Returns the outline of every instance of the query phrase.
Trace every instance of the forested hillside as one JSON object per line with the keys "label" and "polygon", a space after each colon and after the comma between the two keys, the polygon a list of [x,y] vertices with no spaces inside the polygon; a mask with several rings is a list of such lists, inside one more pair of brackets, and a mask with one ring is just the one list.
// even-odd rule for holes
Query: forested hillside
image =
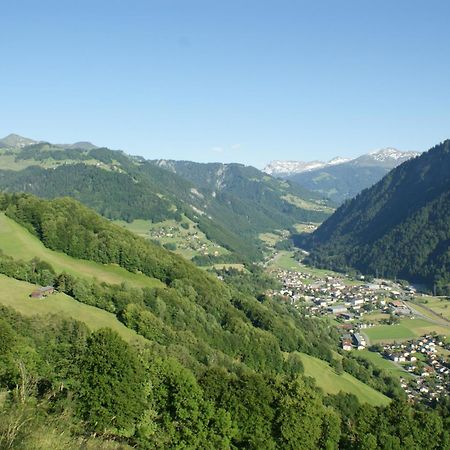
{"label": "forested hillside", "polygon": [[[126,283],[116,285],[58,272],[46,261],[34,259],[25,261],[0,253],[0,272],[8,277],[42,285],[52,285],[66,296],[108,311],[146,339],[128,344],[108,328],[90,332],[81,322],[55,316],[26,318],[11,309],[0,308],[0,448],[47,449],[140,448],[247,449],[386,448],[447,449],[448,435],[445,426],[446,411],[415,410],[404,402],[397,382],[384,373],[350,355],[337,355],[337,338],[327,319],[307,318],[281,299],[265,297],[264,291],[276,283],[256,268],[247,273],[229,272],[223,274],[224,283],[179,257],[118,227],[70,198],[47,201],[29,195],[3,194],[0,199],[0,209],[40,239],[49,248],[83,259],[114,264],[160,279],[164,286],[139,288]],[[345,368],[394,399],[388,406],[361,405],[352,394],[326,395],[309,379],[302,376],[303,366],[298,352],[303,352],[329,362],[338,375]],[[30,305],[47,299],[28,299]]]}
{"label": "forested hillside", "polygon": [[224,173],[228,173],[226,187],[214,188],[199,176],[187,176],[187,173],[209,173],[209,165],[192,164],[189,169],[180,175],[138,157],[131,157],[122,152],[80,144],[80,148],[69,146],[60,146],[42,142],[20,147],[0,149],[0,189],[12,192],[29,192],[45,198],[52,198],[65,195],[73,197],[96,210],[109,219],[120,219],[130,222],[136,219],[142,219],[158,222],[169,219],[180,221],[183,214],[190,218],[208,238],[230,251],[235,261],[260,260],[262,243],[258,239],[259,233],[288,228],[299,222],[322,222],[332,211],[325,206],[319,197],[289,183],[274,179],[253,168],[236,165],[225,167]]}
{"label": "forested hillside", "polygon": [[392,278],[397,277],[435,285],[442,292],[449,292],[450,272],[450,141],[446,140],[419,157],[404,163],[392,171],[373,187],[364,191],[354,199],[344,204],[304,242],[311,250],[309,261],[315,265],[342,270],[352,267],[363,272]]}

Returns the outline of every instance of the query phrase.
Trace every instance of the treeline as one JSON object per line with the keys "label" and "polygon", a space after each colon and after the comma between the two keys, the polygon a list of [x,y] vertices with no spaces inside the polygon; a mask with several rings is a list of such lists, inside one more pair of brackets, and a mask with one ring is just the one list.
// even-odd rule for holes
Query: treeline
{"label": "treeline", "polygon": [[374,186],[364,191],[352,200],[345,203],[310,236],[306,236],[300,243],[310,248],[311,254],[306,260],[313,265],[344,271],[353,268],[365,273],[375,276],[406,279],[427,284],[441,294],[450,294],[450,258],[449,254],[450,226],[450,141],[448,140],[418,157],[404,163],[393,170]]}
{"label": "treeline", "polygon": [[353,449],[447,449],[449,445],[448,429],[442,417],[435,412],[415,409],[403,402],[397,400],[386,407],[361,406],[353,395],[324,396],[314,385],[313,380],[297,375],[277,375],[244,370],[238,373],[232,373],[214,364],[195,372],[184,367],[149,344],[129,345],[111,330],[103,329],[90,333],[81,323],[56,317],[27,319],[9,309],[0,306],[0,386],[7,394],[0,406],[0,447],[22,449],[92,449],[96,448],[121,449],[133,448],[150,449],[182,448],[203,449]]}

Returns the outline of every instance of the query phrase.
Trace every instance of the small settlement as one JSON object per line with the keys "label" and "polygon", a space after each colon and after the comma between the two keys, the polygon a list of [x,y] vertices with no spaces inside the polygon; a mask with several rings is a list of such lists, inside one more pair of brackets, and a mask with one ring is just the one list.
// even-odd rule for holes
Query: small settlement
{"label": "small settlement", "polygon": [[[364,330],[377,325],[365,316],[379,315],[378,323],[395,324],[402,318],[408,317],[413,318],[416,312],[408,306],[407,301],[413,299],[416,294],[414,287],[403,287],[398,283],[388,280],[377,279],[370,283],[349,279],[344,275],[338,277],[326,276],[322,278],[303,272],[278,269],[274,272],[282,287],[278,290],[267,294],[281,296],[306,316],[324,317],[328,316],[338,323],[341,333],[341,347],[344,351],[363,350],[369,346],[364,336]],[[410,401],[432,402],[450,396],[450,343],[446,343],[444,336],[427,335],[405,342],[389,344],[377,349],[380,354],[405,371],[405,376],[399,379]]]}
{"label": "small settlement", "polygon": [[415,401],[420,401],[428,403],[439,400],[450,395],[450,365],[443,352],[450,352],[450,344],[447,344],[439,337],[431,335],[426,335],[419,338],[398,344],[384,345],[382,353],[384,357],[397,363],[403,367],[410,375],[409,377],[402,377],[400,381],[402,386],[410,400]]}

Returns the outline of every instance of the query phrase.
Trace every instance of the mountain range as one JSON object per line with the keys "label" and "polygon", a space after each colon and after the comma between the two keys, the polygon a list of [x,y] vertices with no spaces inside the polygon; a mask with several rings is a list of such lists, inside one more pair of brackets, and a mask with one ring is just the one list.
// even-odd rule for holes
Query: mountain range
{"label": "mountain range", "polygon": [[121,151],[98,147],[89,143],[80,143],[67,145],[38,142],[15,135],[11,135],[1,141],[5,147],[0,149],[0,189],[12,192],[28,192],[47,198],[71,196],[93,208],[109,219],[131,222],[137,219],[159,222],[166,220],[174,220],[180,223],[185,217],[194,222],[207,238],[225,248],[231,255],[227,256],[228,260],[254,260],[262,258],[262,244],[259,240],[259,233],[289,228],[300,222],[321,222],[333,211],[320,195],[310,192],[290,181],[274,178],[254,168],[238,164],[205,164],[170,161],[148,161],[141,157],[130,156]]}
{"label": "mountain range", "polygon": [[337,157],[328,162],[318,161],[306,162],[284,161],[274,161],[264,168],[264,172],[280,178],[291,180],[305,188],[321,194],[336,203],[341,203],[346,200],[353,197],[364,189],[369,187],[378,181],[390,170],[407,160],[419,156],[419,152],[403,152],[393,148],[387,148],[365,154],[354,159],[348,159]]}
{"label": "mountain range", "polygon": [[408,160],[392,170],[372,187],[363,191],[352,200],[346,202],[305,241],[311,252],[308,261],[318,266],[344,270],[355,268],[364,273],[392,278],[397,277],[435,285],[441,292],[450,293],[450,139],[417,157]]}

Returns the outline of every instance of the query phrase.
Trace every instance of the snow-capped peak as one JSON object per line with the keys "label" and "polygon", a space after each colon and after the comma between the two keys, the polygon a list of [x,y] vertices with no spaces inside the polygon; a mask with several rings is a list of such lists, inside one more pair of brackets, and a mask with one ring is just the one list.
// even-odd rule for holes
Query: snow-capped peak
{"label": "snow-capped peak", "polygon": [[420,155],[416,152],[406,152],[400,151],[394,148],[385,148],[368,153],[373,159],[377,161],[384,162],[388,160],[396,160],[407,159]]}
{"label": "snow-capped peak", "polygon": [[335,165],[344,163],[349,161],[352,159],[340,157],[336,157],[328,161],[327,165]]}
{"label": "snow-capped peak", "polygon": [[298,161],[280,161],[276,160],[269,163],[263,170],[267,174],[275,176],[288,177],[293,174],[310,171],[323,168],[327,166],[341,164],[349,161],[349,159],[340,157],[336,157],[331,160],[327,162],[319,161],[317,160],[308,162]]}
{"label": "snow-capped peak", "polygon": [[276,160],[270,162],[263,170],[266,174],[277,176],[287,176],[309,170],[311,170],[325,166],[326,163],[319,161],[304,162],[302,161],[282,161]]}

